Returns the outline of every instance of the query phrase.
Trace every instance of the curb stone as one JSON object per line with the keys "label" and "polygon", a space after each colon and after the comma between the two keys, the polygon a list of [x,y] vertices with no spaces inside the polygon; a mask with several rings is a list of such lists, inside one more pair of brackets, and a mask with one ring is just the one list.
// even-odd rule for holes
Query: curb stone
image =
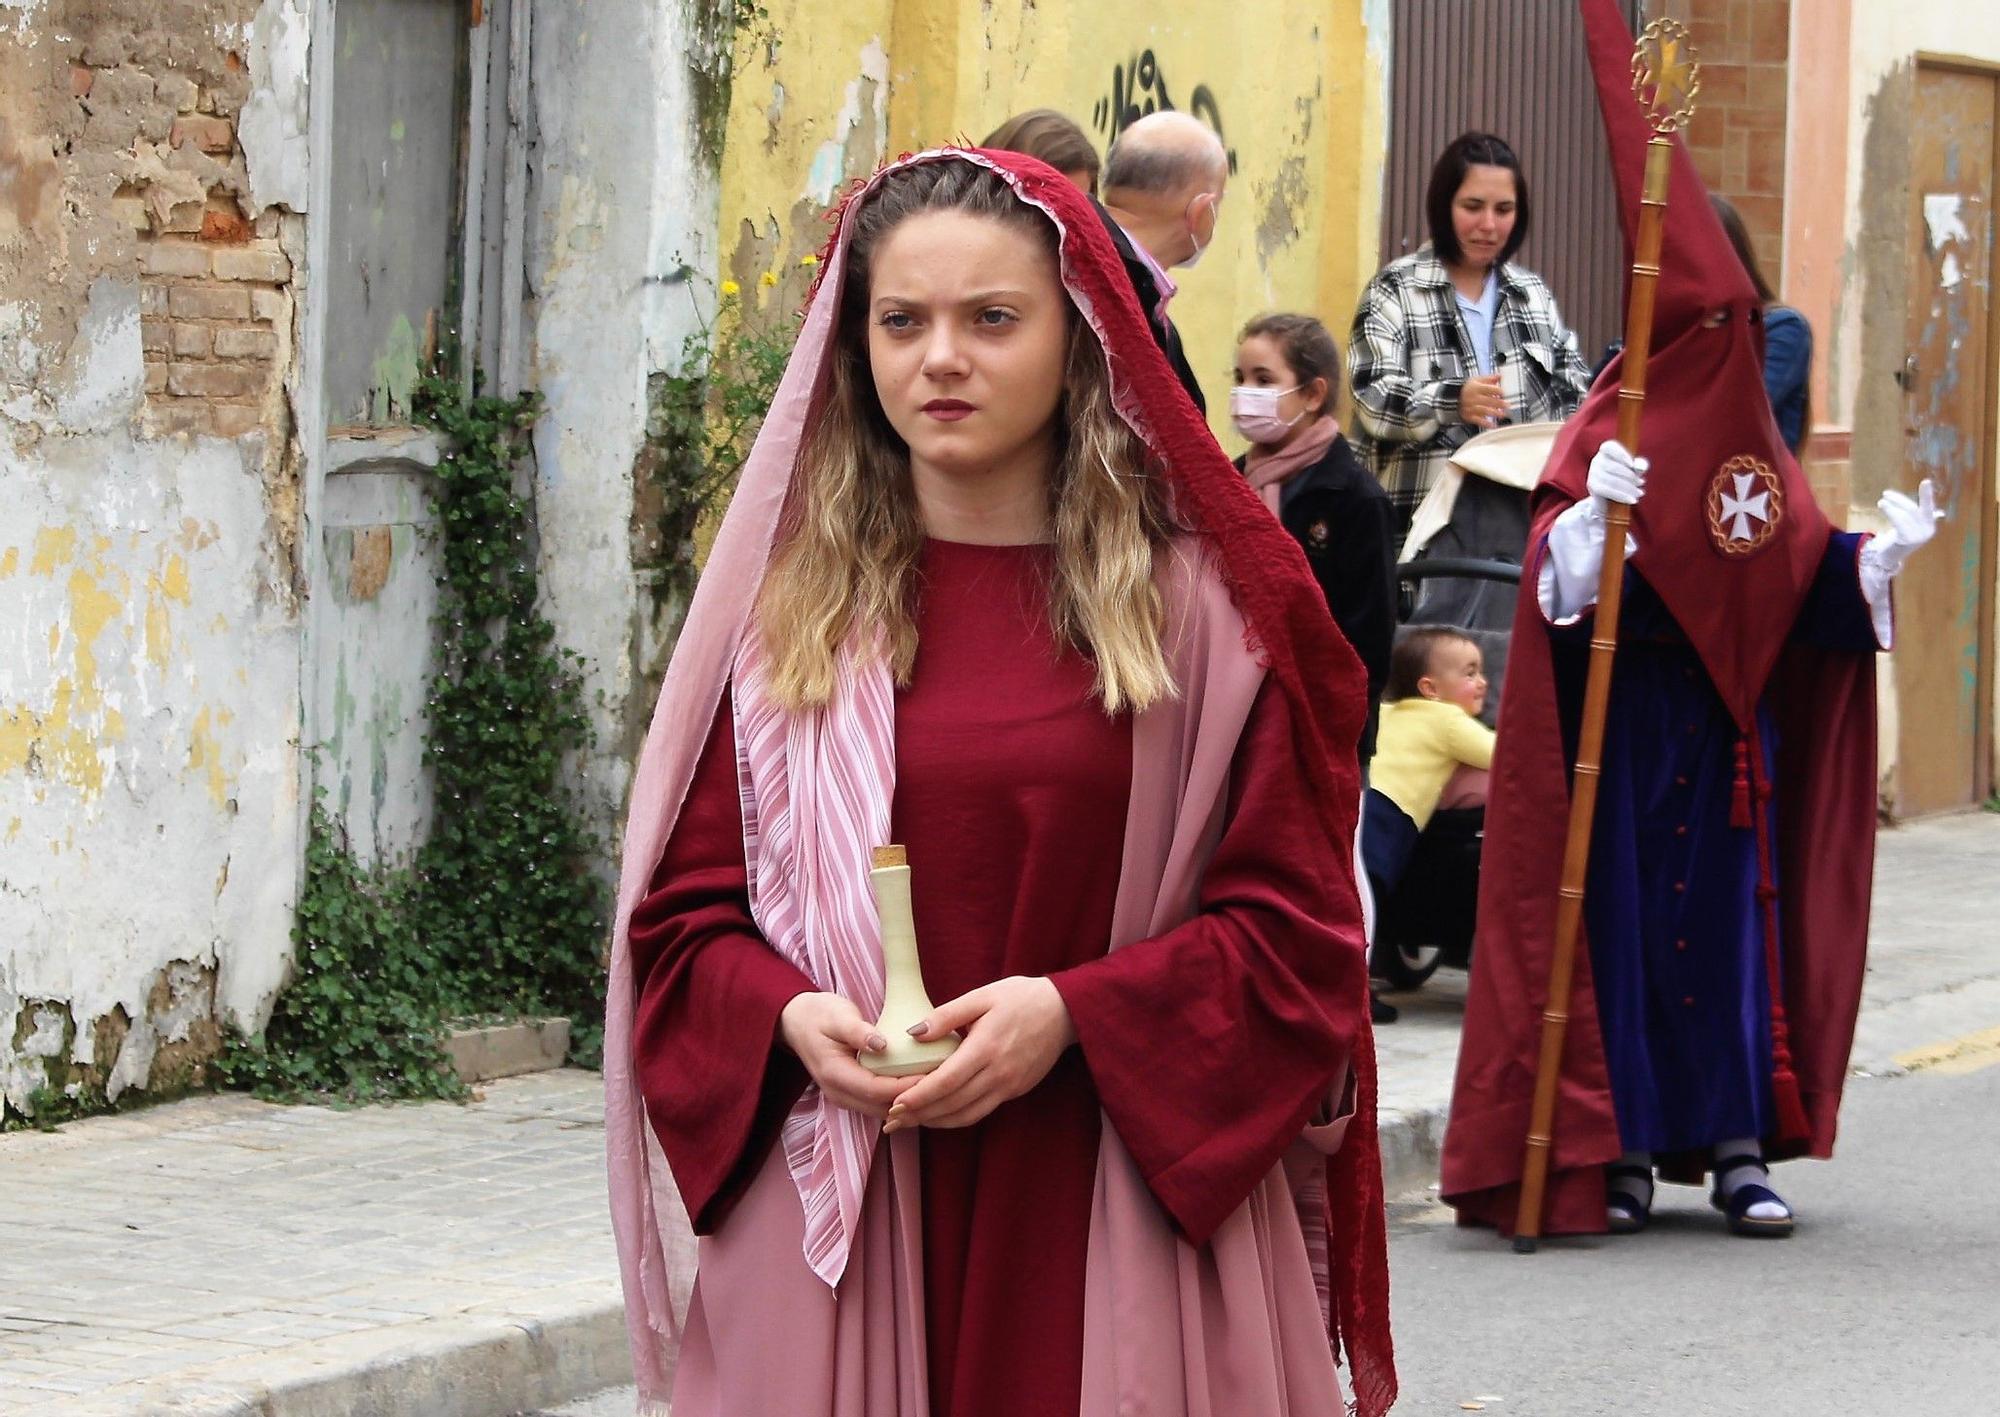
{"label": "curb stone", "polygon": [[[223,1360],[81,1397],[38,1404],[25,1417],[497,1417],[555,1407],[626,1385],[632,1380],[621,1301],[615,1298],[540,1315],[462,1317],[396,1325],[301,1344],[279,1351]],[[1379,1127],[1385,1194],[1393,1198],[1435,1185],[1447,1109],[1439,1107],[1386,1110]]]}
{"label": "curb stone", "polygon": [[1411,1192],[1433,1189],[1438,1181],[1442,1145],[1448,1109],[1440,1105],[1407,1109],[1385,1109],[1379,1118],[1378,1127],[1385,1196],[1392,1200]]}
{"label": "curb stone", "polygon": [[533,1408],[557,1406],[632,1381],[621,1300],[616,1298],[539,1316],[459,1318],[392,1326],[297,1345],[279,1352],[229,1359],[81,1397],[37,1405],[27,1417],[499,1417]]}

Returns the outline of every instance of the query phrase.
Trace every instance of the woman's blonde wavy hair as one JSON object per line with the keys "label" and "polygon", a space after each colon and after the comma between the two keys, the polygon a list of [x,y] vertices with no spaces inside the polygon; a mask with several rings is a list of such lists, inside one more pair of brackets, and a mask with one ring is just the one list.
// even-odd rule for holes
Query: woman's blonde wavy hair
{"label": "woman's blonde wavy hair", "polygon": [[[833,696],[840,653],[877,635],[898,685],[908,685],[917,649],[914,605],[924,532],[913,489],[907,446],[891,428],[874,391],[865,336],[872,257],[890,230],[919,211],[960,211],[1000,221],[1034,236],[1058,260],[1056,229],[1046,215],[1020,201],[1002,176],[966,160],[914,166],[886,177],[857,211],[828,381],[804,437],[773,560],[759,596],[756,615],[772,699],[792,712],[822,706]],[[1165,610],[1153,576],[1155,555],[1173,530],[1165,489],[1150,452],[1114,409],[1105,354],[1072,305],[1065,391],[1056,414],[1057,460],[1050,480],[1050,520],[1054,553],[1048,610],[1056,639],[1090,656],[1096,668],[1095,692],[1106,712],[1141,711],[1175,692],[1161,643]]]}

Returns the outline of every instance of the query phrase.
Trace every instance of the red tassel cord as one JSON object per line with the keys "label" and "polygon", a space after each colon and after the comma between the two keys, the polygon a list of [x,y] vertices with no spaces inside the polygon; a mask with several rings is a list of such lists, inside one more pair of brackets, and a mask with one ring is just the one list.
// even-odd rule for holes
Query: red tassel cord
{"label": "red tassel cord", "polygon": [[1751,795],[1748,768],[1747,734],[1739,739],[1735,747],[1735,768],[1732,789],[1730,822],[1733,829],[1748,830],[1753,826],[1750,799]]}
{"label": "red tassel cord", "polygon": [[[1808,1141],[1811,1132],[1799,1081],[1793,1070],[1784,998],[1778,895],[1772,864],[1769,817],[1771,786],[1766,774],[1761,733],[1753,741],[1748,734],[1738,747],[1739,774],[1747,757],[1753,775],[1757,808],[1754,814],[1758,867],[1756,896],[1762,919],[1771,1007],[1772,1077],[1776,1136],[1781,1141]],[[1746,743],[1755,743],[1746,752]]]}

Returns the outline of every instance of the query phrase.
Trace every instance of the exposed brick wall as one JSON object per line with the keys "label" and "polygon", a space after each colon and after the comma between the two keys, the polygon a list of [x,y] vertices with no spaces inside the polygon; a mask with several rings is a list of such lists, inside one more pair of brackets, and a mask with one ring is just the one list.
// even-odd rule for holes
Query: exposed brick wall
{"label": "exposed brick wall", "polygon": [[274,240],[255,240],[239,245],[223,245],[196,236],[162,235],[142,242],[142,318],[149,415],[160,431],[239,436],[262,425],[278,373],[281,323],[289,318],[290,261]]}
{"label": "exposed brick wall", "polygon": [[[1784,292],[1783,244],[1786,217],[1787,143],[1791,0],[1668,0],[1658,11],[1687,24],[1703,68],[1696,115],[1688,136],[1690,152],[1706,184],[1735,204],[1750,234],[1762,272],[1774,291]],[[1801,461],[1820,505],[1843,524],[1851,498],[1850,432],[1820,425],[1802,450]],[[1823,405],[1813,409],[1816,426],[1826,416]]]}
{"label": "exposed brick wall", "polygon": [[141,321],[146,371],[146,426],[154,434],[199,434],[236,438],[260,429],[283,434],[285,413],[281,380],[291,347],[293,260],[303,229],[297,216],[275,209],[251,219],[246,168],[234,123],[248,87],[241,58],[233,51],[216,51],[204,66],[160,63],[155,47],[174,53],[183,36],[167,33],[150,44],[112,17],[76,51],[63,82],[82,122],[75,151],[103,166],[115,187],[105,207],[112,225],[129,234],[128,256],[141,282]]}
{"label": "exposed brick wall", "polygon": [[1791,0],[1669,0],[1659,11],[1686,24],[1701,62],[1701,88],[1688,138],[1689,149],[1706,184],[1736,205],[1751,235],[1762,271],[1774,289],[1782,286],[1788,70]]}

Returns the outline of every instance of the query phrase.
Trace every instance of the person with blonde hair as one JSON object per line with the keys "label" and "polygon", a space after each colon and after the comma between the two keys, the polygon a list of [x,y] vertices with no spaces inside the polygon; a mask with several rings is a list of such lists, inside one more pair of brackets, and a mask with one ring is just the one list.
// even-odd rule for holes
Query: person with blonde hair
{"label": "person with blonde hair", "polygon": [[[1351,862],[1364,679],[1296,550],[1178,394],[1089,200],[1046,164],[1010,154],[940,150],[893,163],[846,203],[790,365],[719,533],[666,678],[633,789],[607,1009],[606,1086],[613,1205],[641,1398],[673,1416],[981,1417],[985,1414],[1344,1410],[1335,1354],[1344,1351],[1359,1412],[1377,1417],[1395,1396],[1363,939]],[[923,980],[935,1009],[909,1032],[961,1043],[926,1076],[878,1078],[884,952],[868,879],[873,847],[905,846]],[[678,1323],[653,1172],[662,1152],[698,1238],[693,1293]]]}

